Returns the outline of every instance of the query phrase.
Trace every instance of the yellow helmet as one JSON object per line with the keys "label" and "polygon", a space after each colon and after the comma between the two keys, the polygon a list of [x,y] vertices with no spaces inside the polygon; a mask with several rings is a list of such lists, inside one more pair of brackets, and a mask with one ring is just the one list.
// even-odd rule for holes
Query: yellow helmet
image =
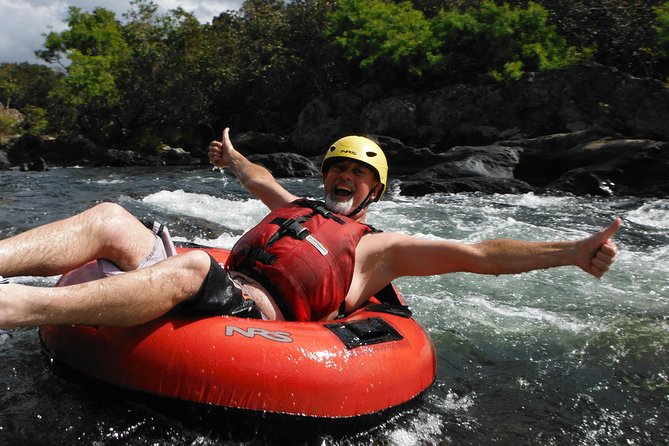
{"label": "yellow helmet", "polygon": [[374,201],[378,201],[386,190],[387,186],[387,180],[388,166],[386,157],[381,148],[373,141],[367,138],[359,136],[347,136],[338,140],[327,150],[322,162],[321,171],[325,175],[334,161],[343,158],[351,159],[359,162],[365,165],[375,172],[377,180],[382,184],[382,188]]}

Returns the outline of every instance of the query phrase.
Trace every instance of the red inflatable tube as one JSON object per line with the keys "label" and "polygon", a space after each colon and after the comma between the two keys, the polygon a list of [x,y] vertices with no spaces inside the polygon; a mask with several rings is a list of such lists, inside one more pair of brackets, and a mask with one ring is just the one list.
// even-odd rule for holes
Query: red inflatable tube
{"label": "red inflatable tube", "polygon": [[[143,325],[134,327],[42,326],[40,332],[44,348],[56,361],[88,376],[116,386],[166,397],[233,408],[312,417],[345,418],[374,414],[402,405],[423,393],[433,382],[436,372],[436,355],[430,338],[416,321],[407,315],[389,313],[387,306],[373,304],[358,310],[344,319],[327,322],[290,322],[268,321],[222,316],[196,318],[174,312]],[[225,262],[228,250],[206,248],[221,263]],[[68,275],[63,275],[61,285],[68,284]]]}

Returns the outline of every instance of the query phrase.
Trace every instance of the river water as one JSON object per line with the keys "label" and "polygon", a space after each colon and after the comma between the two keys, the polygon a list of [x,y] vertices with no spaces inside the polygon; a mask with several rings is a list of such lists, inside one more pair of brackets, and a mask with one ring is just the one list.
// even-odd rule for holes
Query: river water
{"label": "river water", "polygon": [[[368,222],[387,231],[404,231],[424,237],[474,241],[496,237],[550,240],[581,237],[605,226],[617,215],[626,222],[616,239],[621,251],[613,270],[599,281],[571,267],[501,277],[457,274],[426,278],[406,278],[396,281],[419,321],[432,336],[438,355],[438,377],[422,401],[373,428],[342,435],[305,432],[307,444],[340,445],[479,445],[483,444],[596,445],[669,445],[669,199],[575,197],[571,196],[440,194],[411,199],[398,194],[402,183],[394,180],[385,199],[372,207]],[[94,388],[56,373],[41,355],[37,328],[16,330],[0,347],[0,444],[43,444],[98,445],[137,444],[166,445],[271,444],[271,436],[261,429],[245,435],[226,429],[223,421],[172,412],[129,394]],[[167,168],[87,169],[69,168],[40,173],[0,172],[0,239],[72,214],[102,201],[119,202],[140,218],[150,217],[168,223],[175,239],[229,248],[240,235],[266,213],[261,202],[249,198],[232,177],[211,170]],[[321,187],[317,179],[283,180],[288,189],[300,195],[319,197]],[[56,278],[18,277],[11,281],[49,286]]]}

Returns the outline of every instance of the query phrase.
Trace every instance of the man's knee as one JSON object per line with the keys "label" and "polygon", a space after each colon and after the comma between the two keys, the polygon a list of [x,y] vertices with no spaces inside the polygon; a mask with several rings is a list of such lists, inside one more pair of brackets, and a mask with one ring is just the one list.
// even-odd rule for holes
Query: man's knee
{"label": "man's knee", "polygon": [[89,216],[91,223],[97,223],[104,226],[123,225],[136,219],[124,208],[116,203],[104,202],[93,207],[86,212]]}
{"label": "man's knee", "polygon": [[155,235],[131,214],[120,205],[113,203],[101,203],[82,214],[84,219],[82,224],[86,226],[90,243],[95,243],[98,247],[97,256],[111,261],[117,265],[123,270],[135,269],[151,251],[155,243]]}
{"label": "man's knee", "polygon": [[193,250],[195,251],[190,251],[178,256],[180,260],[183,264],[180,266],[184,269],[182,271],[190,275],[190,279],[199,286],[203,283],[209,272],[211,265],[211,257],[206,252],[199,250]]}
{"label": "man's knee", "polygon": [[189,300],[200,293],[207,280],[211,266],[211,258],[206,252],[197,250],[198,251],[191,251],[175,256],[170,257],[160,264],[170,268],[170,275],[175,278],[182,288],[183,292],[180,295],[176,304]]}

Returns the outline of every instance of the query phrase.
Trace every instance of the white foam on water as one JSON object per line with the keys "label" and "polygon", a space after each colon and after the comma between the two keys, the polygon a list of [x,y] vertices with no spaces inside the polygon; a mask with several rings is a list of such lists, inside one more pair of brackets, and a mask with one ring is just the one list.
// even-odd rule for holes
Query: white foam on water
{"label": "white foam on water", "polygon": [[157,207],[169,213],[199,218],[217,223],[232,229],[245,231],[256,224],[267,214],[268,210],[260,200],[253,199],[243,200],[230,200],[216,197],[209,195],[186,192],[182,190],[169,191],[164,190],[147,196],[141,200],[145,203]]}
{"label": "white foam on water", "polygon": [[510,203],[533,208],[560,207],[564,206],[571,198],[565,197],[538,196],[531,192],[520,195],[504,195],[505,199]]}
{"label": "white foam on water", "polygon": [[657,201],[644,204],[637,209],[626,214],[625,218],[635,223],[650,227],[662,229],[669,229],[669,205],[665,201]]}
{"label": "white foam on water", "polygon": [[481,298],[472,298],[467,300],[477,307],[480,315],[487,315],[493,319],[487,319],[490,324],[498,329],[500,328],[497,322],[501,319],[507,322],[503,327],[510,331],[523,331],[530,327],[542,328],[543,329],[549,326],[574,333],[578,333],[589,327],[588,325],[570,318],[564,315],[558,314],[544,309],[525,306],[518,306],[516,307],[504,304],[494,303],[488,300]]}
{"label": "white foam on water", "polygon": [[439,438],[445,439],[442,430],[442,421],[440,416],[436,414],[422,413],[415,418],[411,428],[398,428],[387,433],[387,444],[394,446],[410,446],[426,444],[430,444],[434,439]]}
{"label": "white foam on water", "polygon": [[591,320],[582,320],[568,313],[559,313],[547,309],[522,305],[515,305],[496,301],[486,296],[474,294],[463,295],[458,292],[454,295],[446,295],[442,292],[431,296],[411,296],[411,301],[422,307],[431,307],[435,313],[441,314],[440,321],[446,327],[455,326],[462,327],[466,326],[472,329],[477,326],[492,330],[495,335],[503,337],[508,334],[513,334],[533,332],[560,331],[576,334],[587,332],[600,331],[604,327],[599,327]]}

